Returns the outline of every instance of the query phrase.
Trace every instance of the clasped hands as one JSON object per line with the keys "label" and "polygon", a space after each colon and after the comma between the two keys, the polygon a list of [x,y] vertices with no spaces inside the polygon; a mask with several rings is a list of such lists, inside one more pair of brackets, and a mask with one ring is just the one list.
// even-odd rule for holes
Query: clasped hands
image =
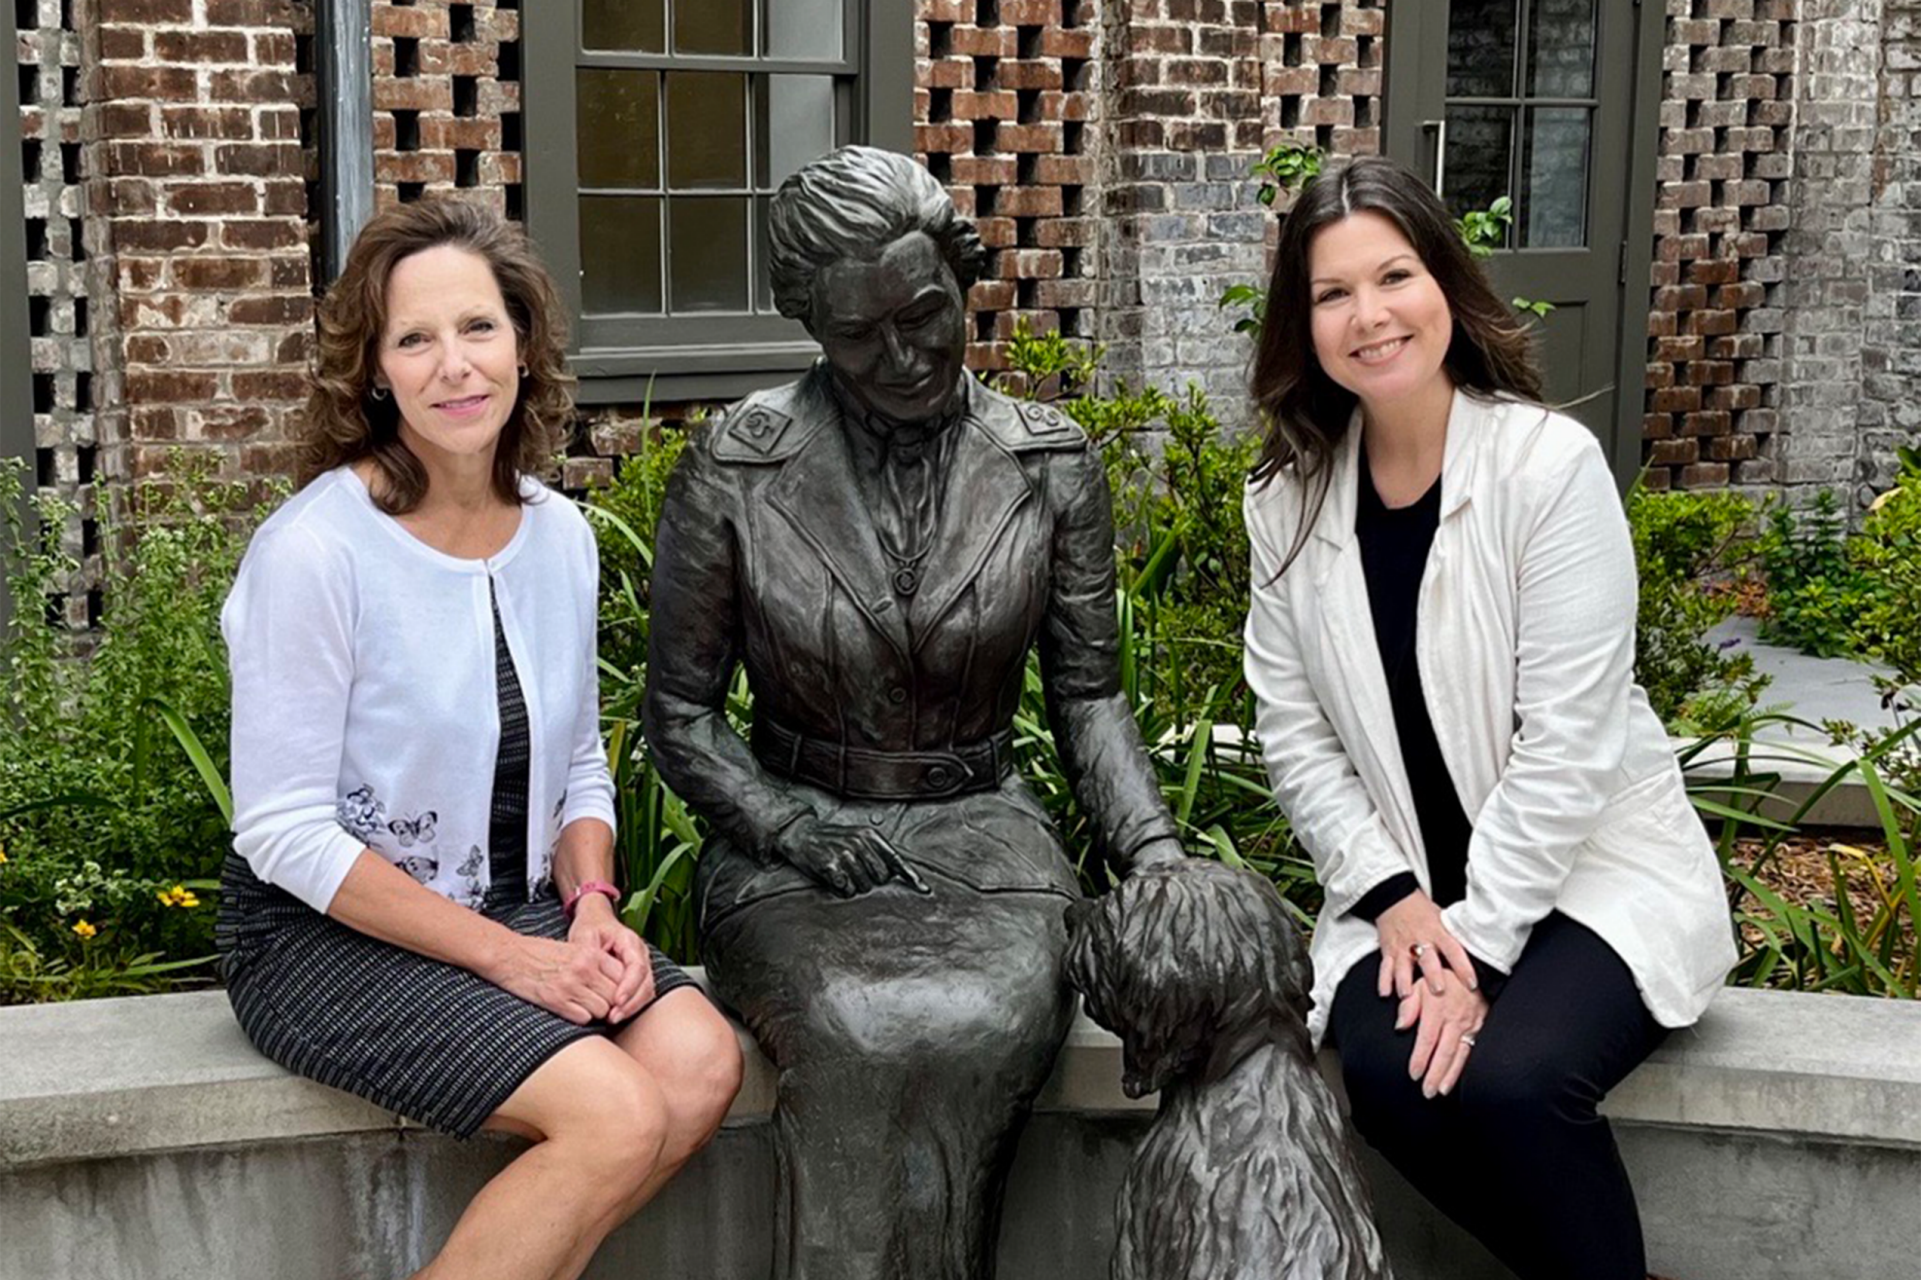
{"label": "clasped hands", "polygon": [[1375,920],[1382,954],[1376,991],[1383,998],[1399,996],[1396,1031],[1418,1027],[1409,1064],[1410,1077],[1421,1081],[1425,1098],[1449,1094],[1459,1080],[1489,1010],[1488,1000],[1478,991],[1478,981],[1470,954],[1448,930],[1439,909],[1425,893],[1417,890],[1381,913]]}
{"label": "clasped hands", "polygon": [[643,939],[621,922],[610,899],[597,893],[582,897],[565,942],[516,934],[494,978],[498,986],[579,1026],[595,1021],[620,1022],[642,1009],[654,996],[654,980],[651,956]]}

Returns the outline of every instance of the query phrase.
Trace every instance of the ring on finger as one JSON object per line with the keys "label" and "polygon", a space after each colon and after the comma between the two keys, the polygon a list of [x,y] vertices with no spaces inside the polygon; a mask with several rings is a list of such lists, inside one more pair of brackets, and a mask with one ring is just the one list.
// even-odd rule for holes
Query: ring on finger
{"label": "ring on finger", "polygon": [[1426,952],[1430,949],[1428,944],[1424,942],[1419,942],[1412,945],[1411,950],[1412,954],[1417,960],[1423,957]]}
{"label": "ring on finger", "polygon": [[1472,1033],[1463,1033],[1460,1037],[1460,1042],[1463,1047],[1471,1049],[1476,1045],[1476,1036]]}

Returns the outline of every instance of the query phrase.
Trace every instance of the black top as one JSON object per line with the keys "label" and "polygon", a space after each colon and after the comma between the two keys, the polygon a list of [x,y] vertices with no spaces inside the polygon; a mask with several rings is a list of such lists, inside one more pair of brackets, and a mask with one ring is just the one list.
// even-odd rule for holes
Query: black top
{"label": "black top", "polygon": [[527,826],[530,756],[530,740],[527,710],[490,582],[495,645],[500,734],[492,796],[489,835],[489,901],[526,900]]}
{"label": "black top", "polygon": [[[1396,729],[1428,860],[1433,901],[1444,908],[1465,895],[1467,849],[1472,830],[1440,752],[1424,696],[1416,651],[1419,586],[1439,520],[1441,489],[1439,478],[1417,502],[1403,508],[1386,508],[1369,477],[1359,487],[1356,526],[1378,648],[1388,687]],[[1373,887],[1352,910],[1369,921],[1419,887],[1412,873],[1400,873]]]}

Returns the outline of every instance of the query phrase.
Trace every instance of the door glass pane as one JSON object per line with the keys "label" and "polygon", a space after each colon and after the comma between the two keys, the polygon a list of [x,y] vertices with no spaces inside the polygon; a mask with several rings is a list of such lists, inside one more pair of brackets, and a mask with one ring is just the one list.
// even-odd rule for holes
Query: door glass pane
{"label": "door glass pane", "polygon": [[766,0],[765,18],[767,54],[772,57],[804,59],[813,58],[839,60],[843,55],[844,0]]}
{"label": "door glass pane", "polygon": [[1517,27],[1517,0],[1453,0],[1449,7],[1446,88],[1446,97],[1506,97],[1514,95],[1515,34]]}
{"label": "door glass pane", "polygon": [[589,49],[660,53],[664,51],[664,0],[583,0],[581,12],[582,47]]}
{"label": "door glass pane", "polygon": [[1448,107],[1443,199],[1449,210],[1457,217],[1470,210],[1485,210],[1498,198],[1507,193],[1515,109],[1504,107]]}
{"label": "door glass pane", "polygon": [[627,187],[658,188],[660,184],[658,113],[659,78],[656,73],[591,68],[577,70],[577,90],[579,182],[585,188]]}
{"label": "door glass pane", "polygon": [[752,0],[679,0],[674,7],[674,44],[676,52],[713,55],[749,55],[753,52]]}
{"label": "door glass pane", "polygon": [[670,73],[665,76],[667,108],[667,168],[670,187],[745,187],[747,180],[746,153],[746,76],[726,73]]}
{"label": "door glass pane", "polygon": [[1589,97],[1593,93],[1596,31],[1596,0],[1531,0],[1527,92],[1529,97]]}
{"label": "door glass pane", "polygon": [[662,203],[659,197],[611,197],[583,195],[579,200],[583,312],[594,314],[630,312],[658,313],[662,310],[660,217]]}
{"label": "door glass pane", "polygon": [[1523,157],[1524,190],[1518,202],[1523,247],[1579,247],[1586,243],[1586,216],[1589,160],[1590,108],[1538,108],[1530,110]]}
{"label": "door glass pane", "polygon": [[707,311],[748,311],[748,197],[696,197],[671,199],[669,209],[671,242],[670,283],[672,310],[676,313]]}
{"label": "door glass pane", "polygon": [[772,76],[761,78],[756,125],[756,176],[762,187],[776,187],[802,165],[832,149],[835,142],[834,80],[829,76]]}

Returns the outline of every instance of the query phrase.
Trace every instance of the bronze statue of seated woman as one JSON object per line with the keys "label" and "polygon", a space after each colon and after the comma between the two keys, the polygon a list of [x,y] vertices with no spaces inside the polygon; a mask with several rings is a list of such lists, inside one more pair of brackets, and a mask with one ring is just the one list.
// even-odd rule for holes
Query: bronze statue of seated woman
{"label": "bronze statue of seated woman", "polygon": [[[1069,1027],[1074,999],[1063,981],[1066,907],[1081,894],[1053,823],[1016,772],[1011,730],[1030,649],[1037,643],[1058,750],[1109,859],[1129,869],[1180,857],[1180,847],[1119,685],[1111,501],[1099,454],[1078,426],[1053,408],[1006,399],[966,374],[964,293],[982,270],[983,246],[937,182],[906,157],[850,146],[814,161],[788,180],[771,206],[772,282],[781,313],[803,321],[826,357],[797,382],[747,398],[694,438],[672,476],[656,544],[646,732],[662,776],[712,826],[698,874],[702,951],[717,994],[742,1017],[779,1070],[776,1130],[781,1180],[776,1273],[787,1280],[974,1280],[991,1275],[1000,1192],[1019,1129]],[[723,703],[739,663],[755,695],[750,741],[729,727]]]}

